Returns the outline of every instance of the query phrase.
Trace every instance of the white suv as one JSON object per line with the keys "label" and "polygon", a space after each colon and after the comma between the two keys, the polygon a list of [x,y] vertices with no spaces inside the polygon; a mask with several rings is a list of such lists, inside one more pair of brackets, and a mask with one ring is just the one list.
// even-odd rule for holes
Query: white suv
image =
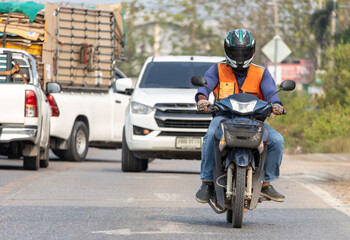
{"label": "white suv", "polygon": [[206,132],[212,118],[210,114],[201,113],[197,111],[194,97],[198,88],[191,85],[191,77],[197,75],[203,76],[210,66],[223,60],[223,57],[181,56],[162,56],[158,57],[149,57],[144,65],[132,95],[129,106],[126,110],[125,126],[123,132],[122,159],[122,170],[125,172],[136,172],[148,169],[148,159],[158,158],[165,159],[200,159],[201,151],[202,139]]}

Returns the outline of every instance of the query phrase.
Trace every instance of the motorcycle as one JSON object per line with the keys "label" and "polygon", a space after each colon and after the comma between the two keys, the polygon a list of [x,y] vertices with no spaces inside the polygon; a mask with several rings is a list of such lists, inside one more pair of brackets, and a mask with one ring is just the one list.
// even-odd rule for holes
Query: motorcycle
{"label": "motorcycle", "polygon": [[[217,214],[226,213],[226,219],[235,228],[241,228],[243,224],[243,213],[248,210],[252,210],[256,208],[258,203],[270,199],[260,196],[264,174],[264,165],[267,151],[268,135],[264,125],[265,120],[272,112],[271,96],[267,102],[261,100],[255,96],[250,94],[244,93],[233,94],[221,100],[217,99],[214,92],[215,99],[214,104],[208,106],[206,111],[223,114],[225,117],[221,122],[215,133],[214,153],[215,157],[215,166],[213,170],[214,182],[214,195],[208,203]],[[272,95],[277,94],[280,90],[287,91],[292,91],[295,87],[295,82],[291,80],[286,80],[281,83],[279,90]],[[205,87],[211,91],[213,90],[208,88],[206,80],[200,76],[195,76],[190,80],[194,86],[201,87]]]}

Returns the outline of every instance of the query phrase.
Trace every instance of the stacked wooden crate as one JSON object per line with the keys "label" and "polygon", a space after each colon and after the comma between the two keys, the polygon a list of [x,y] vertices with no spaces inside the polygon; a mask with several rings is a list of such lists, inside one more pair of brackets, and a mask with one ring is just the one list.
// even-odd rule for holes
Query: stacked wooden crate
{"label": "stacked wooden crate", "polygon": [[[45,40],[45,9],[39,11],[32,23],[29,19],[25,14],[19,13],[10,13],[10,17],[8,13],[0,13],[0,33],[2,33],[0,41],[0,47],[15,48],[24,50],[28,52],[36,59],[37,67],[38,72],[41,79],[43,79],[44,70],[43,68],[44,64],[42,62],[42,50],[43,44]],[[5,26],[6,28],[6,34],[4,37]]]}

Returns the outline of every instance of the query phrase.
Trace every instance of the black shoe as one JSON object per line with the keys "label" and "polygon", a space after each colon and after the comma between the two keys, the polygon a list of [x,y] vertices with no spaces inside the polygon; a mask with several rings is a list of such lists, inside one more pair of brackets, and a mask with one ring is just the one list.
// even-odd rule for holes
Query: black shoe
{"label": "black shoe", "polygon": [[260,195],[265,197],[271,200],[278,202],[284,202],[285,198],[285,196],[276,191],[272,185],[268,185],[268,186],[263,187],[261,191]]}
{"label": "black shoe", "polygon": [[197,192],[195,198],[198,202],[203,203],[208,203],[210,199],[213,195],[214,188],[213,185],[205,184],[203,183],[200,188]]}

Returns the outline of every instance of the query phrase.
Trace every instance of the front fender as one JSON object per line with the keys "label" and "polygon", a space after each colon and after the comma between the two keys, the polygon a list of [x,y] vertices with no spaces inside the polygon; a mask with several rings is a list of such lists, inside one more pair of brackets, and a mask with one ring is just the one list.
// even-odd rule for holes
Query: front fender
{"label": "front fender", "polygon": [[227,155],[226,160],[226,169],[232,161],[236,163],[239,166],[244,167],[249,165],[253,158],[253,155],[250,149],[240,148],[233,148],[235,149],[231,149]]}

